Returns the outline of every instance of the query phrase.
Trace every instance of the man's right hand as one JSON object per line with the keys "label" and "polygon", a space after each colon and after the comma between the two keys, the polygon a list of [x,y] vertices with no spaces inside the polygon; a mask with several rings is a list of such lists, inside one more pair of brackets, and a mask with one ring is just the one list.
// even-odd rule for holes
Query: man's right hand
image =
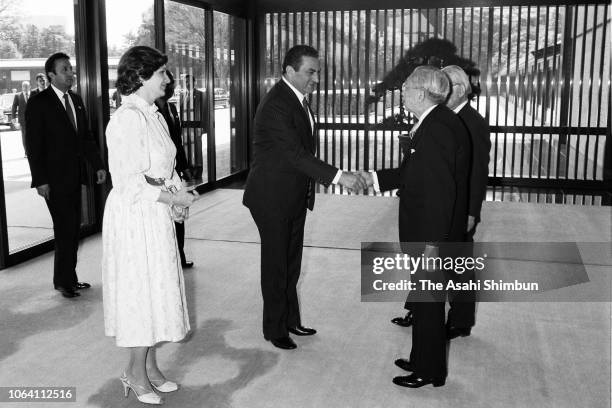
{"label": "man's right hand", "polygon": [[353,191],[357,191],[366,189],[367,185],[366,181],[360,174],[356,173],[352,173],[347,171],[343,171],[338,184],[339,184]]}
{"label": "man's right hand", "polygon": [[45,185],[38,186],[36,187],[37,191],[38,194],[47,200],[49,200],[50,188],[48,184],[43,184]]}
{"label": "man's right hand", "polygon": [[374,185],[373,177],[372,173],[368,171],[361,171],[360,174],[366,182],[367,186],[370,187]]}

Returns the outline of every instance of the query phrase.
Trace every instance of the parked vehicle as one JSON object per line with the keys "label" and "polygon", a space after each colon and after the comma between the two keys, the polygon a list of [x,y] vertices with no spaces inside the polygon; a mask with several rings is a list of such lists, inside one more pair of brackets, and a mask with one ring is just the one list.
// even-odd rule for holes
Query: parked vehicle
{"label": "parked vehicle", "polygon": [[214,105],[215,109],[218,108],[228,108],[229,106],[229,92],[222,88],[214,88]]}
{"label": "parked vehicle", "polygon": [[7,93],[0,95],[0,125],[6,125],[11,127],[11,130],[15,130],[18,129],[18,124],[12,122],[12,106],[16,93]]}

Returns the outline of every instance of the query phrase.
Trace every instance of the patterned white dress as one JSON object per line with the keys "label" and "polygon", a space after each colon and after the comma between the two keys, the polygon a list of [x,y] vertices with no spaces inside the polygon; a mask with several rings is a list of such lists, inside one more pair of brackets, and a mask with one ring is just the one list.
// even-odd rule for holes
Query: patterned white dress
{"label": "patterned white dress", "polygon": [[166,123],[154,104],[150,105],[138,95],[133,94],[123,98],[122,105],[113,115],[106,130],[109,166],[113,187],[106,201],[103,223],[103,255],[102,259],[104,319],[106,335],[115,337],[117,346],[125,347],[151,346],[162,341],[180,341],[190,331],[184,288],[184,282],[176,240],[174,225],[168,205],[157,202],[161,188],[147,183],[144,176],[167,179],[167,183],[180,188],[181,182],[174,169],[176,150],[168,131]]}

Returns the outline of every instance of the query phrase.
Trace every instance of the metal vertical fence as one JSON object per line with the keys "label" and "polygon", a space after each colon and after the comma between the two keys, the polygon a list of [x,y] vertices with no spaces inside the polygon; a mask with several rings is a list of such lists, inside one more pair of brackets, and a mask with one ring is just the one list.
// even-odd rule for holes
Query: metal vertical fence
{"label": "metal vertical fence", "polygon": [[[604,149],[609,128],[610,94],[610,8],[608,4],[586,5],[520,6],[299,12],[293,13],[269,13],[265,15],[265,70],[260,77],[261,85],[266,91],[280,78],[282,59],[286,50],[296,44],[311,44],[320,51],[322,70],[318,89],[313,93],[311,104],[319,122],[319,157],[327,162],[346,170],[370,170],[397,166],[402,159],[397,136],[407,128],[383,121],[399,112],[399,91],[388,92],[379,102],[369,106],[363,105],[373,86],[379,82],[398,62],[407,49],[428,38],[445,38],[455,43],[459,55],[474,61],[481,71],[480,82],[483,93],[471,103],[490,123],[492,147],[488,183],[500,187],[493,195],[515,194],[506,187],[526,186],[548,188],[598,188],[603,185]],[[340,187],[331,187],[330,192],[343,192]]]}

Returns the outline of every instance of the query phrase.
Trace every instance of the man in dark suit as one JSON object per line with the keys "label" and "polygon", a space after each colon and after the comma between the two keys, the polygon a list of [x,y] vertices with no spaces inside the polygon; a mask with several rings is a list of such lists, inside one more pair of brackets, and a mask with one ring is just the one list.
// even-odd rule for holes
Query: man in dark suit
{"label": "man in dark suit", "polygon": [[[381,170],[365,175],[369,184],[379,191],[399,188],[400,201],[399,210],[399,234],[401,243],[410,243],[411,257],[443,257],[449,255],[445,250],[445,244],[462,241],[467,220],[467,189],[470,148],[468,135],[460,121],[444,104],[449,91],[449,79],[437,68],[430,66],[416,67],[404,84],[403,92],[406,108],[420,119],[411,131],[409,139],[402,141],[404,154],[400,168]],[[413,315],[412,348],[409,360],[403,359],[396,360],[395,364],[413,374],[407,376],[394,377],[393,382],[398,385],[414,388],[429,384],[439,386],[444,385],[447,373],[444,293],[420,291],[411,294],[410,308]],[[421,268],[413,275],[420,289],[420,281],[444,282],[448,277],[443,271]]]}
{"label": "man in dark suit", "polygon": [[315,198],[315,181],[327,186],[333,183],[355,190],[365,189],[365,182],[361,176],[342,171],[316,158],[316,121],[305,97],[313,91],[319,81],[320,64],[317,51],[310,46],[299,45],[289,49],[284,58],[282,79],[268,92],[259,105],[254,120],[253,153],[250,171],[246,184],[243,201],[250,211],[259,231],[261,242],[261,285],[263,297],[263,336],[278,348],[293,349],[297,347],[288,333],[300,336],[316,334],[316,330],[302,326],[296,286],[300,274],[306,209],[313,209]]}
{"label": "man in dark suit", "polygon": [[[182,138],[182,128],[180,118],[174,104],[168,101],[174,95],[175,85],[174,77],[170,71],[165,71],[170,81],[166,86],[166,91],[164,96],[154,101],[165,120],[168,126],[170,136],[176,148],[175,169],[180,178],[189,182],[192,178],[184,148]],[[192,268],[195,264],[191,261],[187,261],[184,251],[184,245],[185,227],[184,222],[175,222],[175,226],[177,241],[181,263],[183,268]]]}
{"label": "man in dark suit", "polygon": [[25,115],[27,102],[30,97],[30,85],[29,81],[22,81],[22,92],[15,95],[14,100],[12,106],[12,115],[13,121],[17,121],[19,123],[22,137],[22,142],[26,156],[27,156],[26,139],[26,126]]}
{"label": "man in dark suit", "polygon": [[[466,128],[470,137],[472,151],[470,168],[468,218],[464,240],[467,244],[475,242],[473,238],[480,219],[482,203],[485,198],[488,179],[488,165],[490,157],[489,153],[491,146],[489,127],[484,119],[469,103],[468,96],[471,92],[471,84],[467,75],[460,67],[453,65],[442,68],[442,71],[448,75],[451,85],[451,94],[445,104],[456,113]],[[447,320],[447,336],[451,339],[461,336],[469,336],[475,323],[475,291],[458,291],[453,293]],[[474,270],[467,270],[463,278],[467,280],[475,280]],[[473,256],[473,250],[470,246],[466,255]]]}
{"label": "man in dark suit", "polygon": [[81,98],[70,90],[74,80],[74,76],[69,56],[63,53],[57,53],[50,56],[45,63],[45,70],[51,86],[33,97],[28,103],[26,114],[28,157],[32,178],[31,186],[36,188],[39,195],[44,197],[52,218],[55,238],[54,287],[61,292],[64,297],[73,298],[80,295],[78,290],[91,287],[88,283],[78,282],[76,270],[81,212],[81,184],[85,180],[84,159],[96,170],[97,184],[105,182],[106,174],[93,135],[89,129],[88,118]]}
{"label": "man in dark suit", "polygon": [[[204,116],[202,111],[204,106],[204,93],[196,88],[196,79],[188,74],[185,77],[185,89],[180,96],[181,118],[185,121],[192,121],[201,122]],[[203,125],[199,126],[203,128]]]}
{"label": "man in dark suit", "polygon": [[31,96],[33,96],[46,89],[48,85],[47,82],[46,75],[43,73],[38,73],[35,78],[37,84],[37,88],[31,91]]}

